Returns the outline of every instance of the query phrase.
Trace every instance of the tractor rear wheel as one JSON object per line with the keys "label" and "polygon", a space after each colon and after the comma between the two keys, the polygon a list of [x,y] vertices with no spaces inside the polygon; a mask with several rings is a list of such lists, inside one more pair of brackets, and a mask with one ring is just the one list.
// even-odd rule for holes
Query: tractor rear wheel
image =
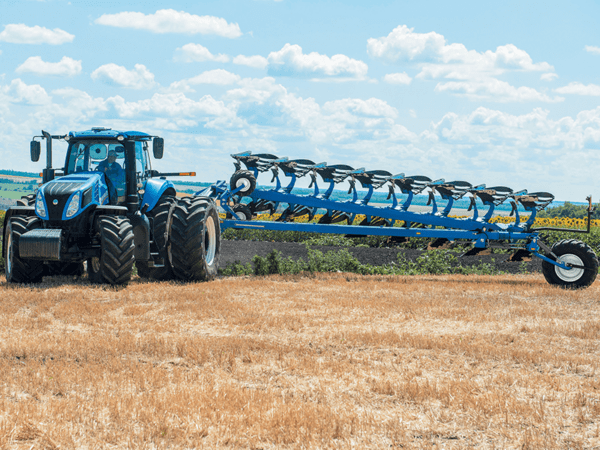
{"label": "tractor rear wheel", "polygon": [[598,273],[599,262],[597,257],[591,247],[580,241],[572,239],[566,239],[558,242],[553,245],[551,250],[556,255],[564,262],[585,267],[585,269],[579,268],[564,269],[554,265],[546,261],[542,261],[542,271],[545,278],[549,284],[556,285],[568,289],[576,289],[588,287],[594,282]]}
{"label": "tractor rear wheel", "polygon": [[217,274],[220,255],[220,228],[217,208],[213,200],[207,197],[184,197],[179,199],[174,209],[171,233],[171,247],[173,271],[178,278],[187,281],[195,280],[200,281],[212,280]]}
{"label": "tractor rear wheel", "polygon": [[173,278],[173,273],[171,261],[171,250],[170,233],[172,217],[172,213],[177,200],[174,196],[168,195],[164,195],[151,211],[146,213],[152,224],[152,232],[154,241],[164,262],[162,267],[150,267],[146,261],[136,261],[136,266],[138,270],[138,275],[142,277],[161,281],[165,280],[169,280]]}
{"label": "tractor rear wheel", "polygon": [[36,217],[28,217],[14,216],[8,222],[6,234],[6,254],[5,269],[7,282],[12,283],[31,283],[40,281],[44,273],[44,265],[42,260],[26,259],[20,258],[19,253],[19,241],[21,236],[29,231],[36,229],[41,228],[41,220]]}
{"label": "tractor rear wheel", "polygon": [[90,258],[87,263],[87,268],[90,281],[94,283],[127,284],[130,280],[135,259],[134,254],[135,249],[133,228],[130,223],[129,219],[123,217],[109,216],[101,216],[98,220],[97,230],[100,237],[101,247],[101,257]]}

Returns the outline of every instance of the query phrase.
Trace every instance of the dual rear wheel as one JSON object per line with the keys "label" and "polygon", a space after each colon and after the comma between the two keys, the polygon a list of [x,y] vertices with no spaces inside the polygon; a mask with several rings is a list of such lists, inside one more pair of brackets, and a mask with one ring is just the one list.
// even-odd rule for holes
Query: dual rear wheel
{"label": "dual rear wheel", "polygon": [[137,262],[139,276],[159,280],[179,279],[183,281],[206,281],[214,279],[217,274],[220,255],[220,228],[217,208],[212,199],[203,197],[185,197],[177,199],[170,196],[164,196],[150,214],[152,218],[153,236],[164,262],[163,267],[157,268],[151,268],[144,262]]}

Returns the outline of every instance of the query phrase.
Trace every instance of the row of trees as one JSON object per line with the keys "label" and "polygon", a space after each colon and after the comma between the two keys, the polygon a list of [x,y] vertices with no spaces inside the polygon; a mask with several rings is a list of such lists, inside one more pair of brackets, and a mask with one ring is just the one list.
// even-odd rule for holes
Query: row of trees
{"label": "row of trees", "polygon": [[[569,202],[566,202],[562,205],[549,208],[538,213],[537,217],[544,218],[561,218],[565,217],[572,218],[587,218],[587,206],[583,205],[576,205]],[[600,203],[593,205],[596,209],[592,214],[592,219],[600,219]]]}

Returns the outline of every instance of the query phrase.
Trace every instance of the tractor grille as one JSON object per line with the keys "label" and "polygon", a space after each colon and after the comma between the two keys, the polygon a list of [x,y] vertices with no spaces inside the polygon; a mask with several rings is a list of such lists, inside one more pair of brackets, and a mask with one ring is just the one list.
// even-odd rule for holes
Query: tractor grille
{"label": "tractor grille", "polygon": [[83,183],[75,182],[51,182],[48,186],[44,188],[44,193],[48,210],[48,217],[50,221],[62,220],[63,213],[66,207],[67,202],[71,195],[81,187]]}

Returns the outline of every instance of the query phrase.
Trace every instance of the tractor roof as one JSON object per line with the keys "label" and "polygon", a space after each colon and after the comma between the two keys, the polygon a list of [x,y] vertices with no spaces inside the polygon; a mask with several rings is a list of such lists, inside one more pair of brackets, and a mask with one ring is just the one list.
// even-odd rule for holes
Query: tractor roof
{"label": "tractor roof", "polygon": [[90,130],[82,131],[72,131],[67,135],[76,139],[116,139],[122,135],[124,139],[140,141],[147,141],[151,140],[153,136],[139,131],[123,131],[113,130],[109,128],[95,127]]}

